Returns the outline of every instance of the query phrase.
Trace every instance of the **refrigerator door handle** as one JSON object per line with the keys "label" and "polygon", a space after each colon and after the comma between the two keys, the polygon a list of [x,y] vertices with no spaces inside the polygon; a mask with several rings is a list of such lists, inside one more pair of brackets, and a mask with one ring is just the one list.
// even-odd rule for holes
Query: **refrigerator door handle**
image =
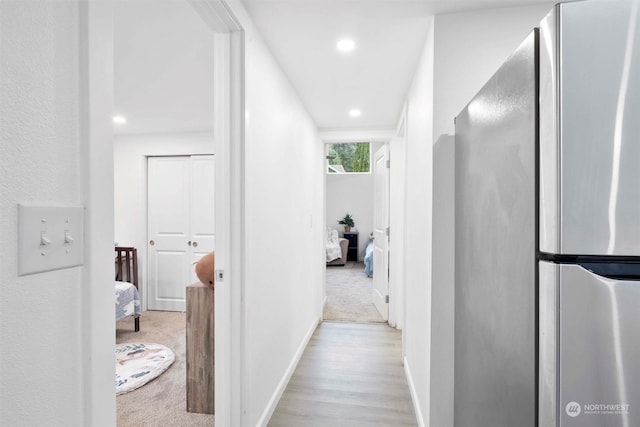
{"label": "refrigerator door handle", "polygon": [[592,263],[580,263],[579,265],[583,268],[598,276],[609,279],[629,281],[640,281],[640,262],[636,263],[608,263],[594,262]]}
{"label": "refrigerator door handle", "polygon": [[540,261],[545,261],[559,265],[578,265],[587,270],[599,276],[611,279],[636,281],[640,280],[640,256],[619,256],[597,255],[583,255],[555,254],[543,252],[539,252],[536,258]]}

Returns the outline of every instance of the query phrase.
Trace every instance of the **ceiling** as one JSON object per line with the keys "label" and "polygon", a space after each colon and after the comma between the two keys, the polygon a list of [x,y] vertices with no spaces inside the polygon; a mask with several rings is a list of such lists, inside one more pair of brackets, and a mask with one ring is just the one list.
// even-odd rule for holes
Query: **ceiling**
{"label": "ceiling", "polygon": [[[365,129],[395,128],[427,34],[430,15],[499,7],[522,6],[548,2],[548,0],[242,0],[261,35],[300,96],[303,103],[320,129]],[[186,0],[136,0],[115,3],[114,47],[115,113],[125,115],[128,123],[116,127],[116,133],[212,131],[212,85],[213,61],[210,31]],[[336,42],[343,37],[351,37],[357,45],[351,53],[343,54],[336,51]],[[361,109],[361,116],[354,118],[347,113],[354,108]]]}
{"label": "ceiling", "polygon": [[[429,21],[427,2],[407,1],[330,1],[292,0],[286,1],[244,0],[249,13],[264,39],[295,88],[319,128],[365,127],[370,128],[395,127],[402,108],[403,98],[416,66],[427,32]],[[336,43],[343,37],[349,37],[355,41],[356,47],[351,53],[338,53]],[[352,119],[348,113],[353,108],[361,109],[362,115]]]}
{"label": "ceiling", "polygon": [[189,3],[185,0],[137,0],[114,2],[114,114],[125,116],[127,123],[115,126],[115,134],[211,132],[213,128],[213,42],[211,31]]}
{"label": "ceiling", "polygon": [[[548,3],[548,0],[242,0],[256,26],[299,94],[303,102],[320,129],[361,128],[395,128],[425,41],[430,15],[502,7],[531,5],[538,3]],[[357,46],[349,55],[336,51],[336,41],[347,36],[354,40]],[[361,109],[361,117],[353,118],[347,113],[353,108]]]}

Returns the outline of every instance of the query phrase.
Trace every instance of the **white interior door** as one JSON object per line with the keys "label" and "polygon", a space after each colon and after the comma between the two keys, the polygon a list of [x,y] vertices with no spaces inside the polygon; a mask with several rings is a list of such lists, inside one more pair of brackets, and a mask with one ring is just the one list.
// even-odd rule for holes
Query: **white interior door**
{"label": "white interior door", "polygon": [[373,269],[373,298],[375,306],[385,321],[388,320],[388,305],[389,285],[388,262],[388,208],[389,180],[388,157],[387,146],[385,145],[374,154],[373,170],[374,176],[374,214],[373,218],[374,224]]}
{"label": "white interior door", "polygon": [[213,156],[175,156],[171,157],[148,157],[148,243],[147,301],[149,310],[185,311],[185,287],[197,281],[194,271],[193,263],[203,255],[213,250],[215,237],[214,228],[214,176],[215,172]]}

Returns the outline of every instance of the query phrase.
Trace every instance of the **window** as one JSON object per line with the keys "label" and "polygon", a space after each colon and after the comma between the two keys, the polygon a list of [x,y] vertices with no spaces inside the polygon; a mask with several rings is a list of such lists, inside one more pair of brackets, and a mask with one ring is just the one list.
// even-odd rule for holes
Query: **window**
{"label": "window", "polygon": [[327,173],[370,173],[370,142],[360,142],[358,143],[337,143],[327,144]]}

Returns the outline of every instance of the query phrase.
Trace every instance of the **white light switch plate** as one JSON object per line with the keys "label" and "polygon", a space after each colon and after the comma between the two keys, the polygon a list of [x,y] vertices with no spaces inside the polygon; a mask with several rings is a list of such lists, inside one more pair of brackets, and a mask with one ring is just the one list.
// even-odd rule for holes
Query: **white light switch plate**
{"label": "white light switch plate", "polygon": [[19,204],[18,209],[18,274],[19,276],[83,265],[84,225],[84,207],[80,206],[72,207],[48,206],[30,206]]}

